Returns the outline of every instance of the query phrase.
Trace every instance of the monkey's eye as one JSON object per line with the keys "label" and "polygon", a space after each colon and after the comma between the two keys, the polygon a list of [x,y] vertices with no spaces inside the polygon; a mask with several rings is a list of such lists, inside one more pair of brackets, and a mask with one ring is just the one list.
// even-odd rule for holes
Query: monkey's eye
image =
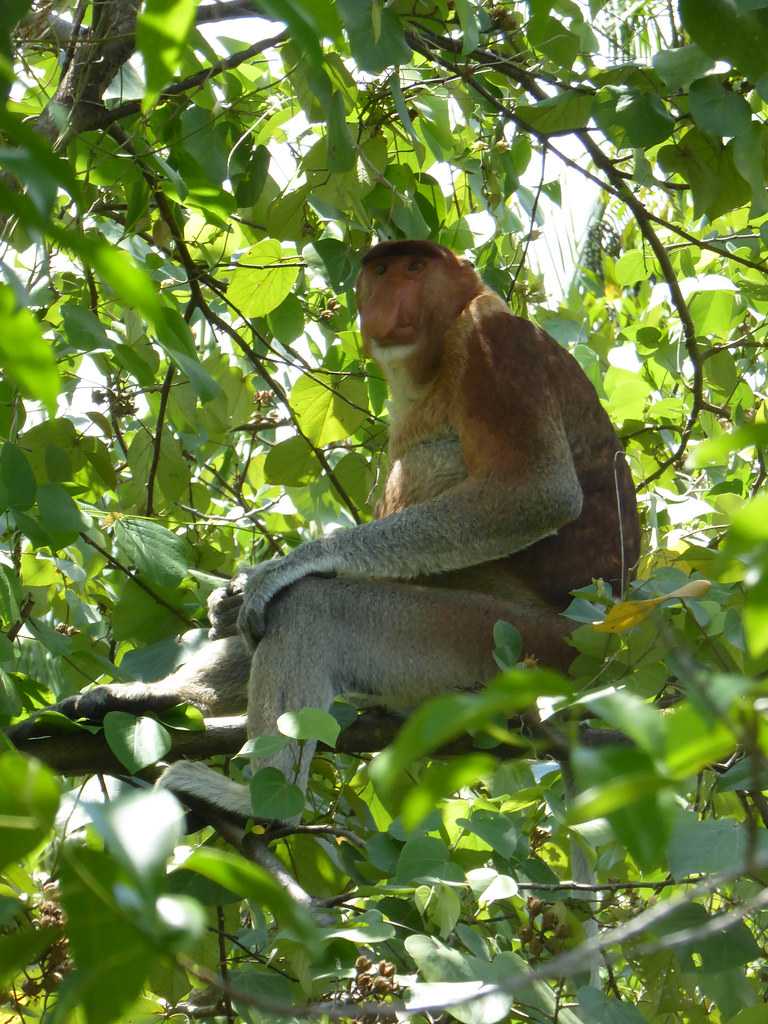
{"label": "monkey's eye", "polygon": [[409,272],[416,272],[422,270],[425,264],[424,259],[420,258],[414,258],[409,262],[408,267]]}
{"label": "monkey's eye", "polygon": [[386,266],[383,264],[379,264],[374,267],[374,273],[378,276],[383,276],[386,272]]}

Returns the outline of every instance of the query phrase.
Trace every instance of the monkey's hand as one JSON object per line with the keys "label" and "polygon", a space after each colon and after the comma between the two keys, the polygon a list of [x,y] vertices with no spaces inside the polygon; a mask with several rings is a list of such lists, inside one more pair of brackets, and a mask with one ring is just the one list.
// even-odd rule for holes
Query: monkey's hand
{"label": "monkey's hand", "polygon": [[209,620],[211,624],[208,635],[210,640],[217,640],[236,635],[238,618],[243,602],[249,570],[243,570],[230,580],[225,586],[215,589],[209,596],[207,604]]}
{"label": "monkey's hand", "polygon": [[266,614],[269,603],[278,593],[301,575],[289,572],[288,558],[278,558],[260,564],[246,571],[242,598],[237,621],[237,630],[246,646],[253,651],[266,630]]}
{"label": "monkey's hand", "polygon": [[263,634],[266,608],[271,598],[296,576],[282,580],[286,575],[283,570],[284,558],[277,558],[252,567],[244,568],[224,586],[213,591],[208,600],[208,613],[211,624],[209,639],[215,640],[240,634],[251,651]]}
{"label": "monkey's hand", "polygon": [[268,605],[282,590],[306,575],[335,575],[336,567],[325,554],[322,540],[305,543],[287,555],[244,569],[233,578],[227,586],[211,593],[208,604],[209,615],[212,627],[208,637],[217,639],[238,634],[252,652],[266,631],[266,618]]}

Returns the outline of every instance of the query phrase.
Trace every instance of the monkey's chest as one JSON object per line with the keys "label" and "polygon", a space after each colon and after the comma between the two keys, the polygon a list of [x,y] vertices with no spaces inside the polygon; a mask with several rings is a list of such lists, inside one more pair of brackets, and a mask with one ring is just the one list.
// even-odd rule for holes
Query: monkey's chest
{"label": "monkey's chest", "polygon": [[401,453],[393,462],[386,483],[383,497],[378,508],[379,517],[389,515],[403,508],[437,496],[466,479],[467,471],[458,437],[450,432],[417,442]]}

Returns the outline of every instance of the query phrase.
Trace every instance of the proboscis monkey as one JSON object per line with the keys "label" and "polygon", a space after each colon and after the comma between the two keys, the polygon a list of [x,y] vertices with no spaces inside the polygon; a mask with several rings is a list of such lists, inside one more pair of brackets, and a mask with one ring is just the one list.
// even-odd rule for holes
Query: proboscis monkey
{"label": "proboscis monkey", "polygon": [[[599,576],[620,588],[638,557],[639,537],[634,488],[620,445],[594,389],[574,358],[534,324],[512,315],[500,297],[485,287],[472,267],[441,246],[425,241],[379,243],[364,256],[356,290],[365,349],[382,367],[391,389],[390,469],[377,519],[301,545],[288,555],[250,568],[210,598],[211,644],[163,683],[102,686],[59,705],[68,714],[101,717],[107,710],[154,711],[187,699],[208,714],[230,714],[247,702],[249,735],[272,734],[280,714],[306,706],[327,707],[336,695],[352,691],[412,704],[448,689],[478,685],[493,675],[492,628],[500,618],[516,625],[527,651],[545,664],[565,670],[575,653],[565,640],[571,626],[560,614],[572,591]],[[239,816],[254,815],[247,788],[200,764],[179,761],[164,772],[163,785]],[[283,751],[268,762],[305,784],[313,749],[307,744],[298,767],[295,751]]]}

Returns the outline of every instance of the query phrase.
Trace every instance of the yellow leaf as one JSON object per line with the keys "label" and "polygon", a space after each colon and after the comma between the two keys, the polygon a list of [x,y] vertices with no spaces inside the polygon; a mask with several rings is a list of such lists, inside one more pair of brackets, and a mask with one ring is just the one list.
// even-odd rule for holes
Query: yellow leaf
{"label": "yellow leaf", "polygon": [[627,631],[645,620],[655,607],[670,599],[681,598],[699,598],[705,596],[712,584],[706,580],[696,580],[660,597],[638,601],[619,602],[610,608],[604,620],[593,624],[595,631],[610,633],[619,633]]}

